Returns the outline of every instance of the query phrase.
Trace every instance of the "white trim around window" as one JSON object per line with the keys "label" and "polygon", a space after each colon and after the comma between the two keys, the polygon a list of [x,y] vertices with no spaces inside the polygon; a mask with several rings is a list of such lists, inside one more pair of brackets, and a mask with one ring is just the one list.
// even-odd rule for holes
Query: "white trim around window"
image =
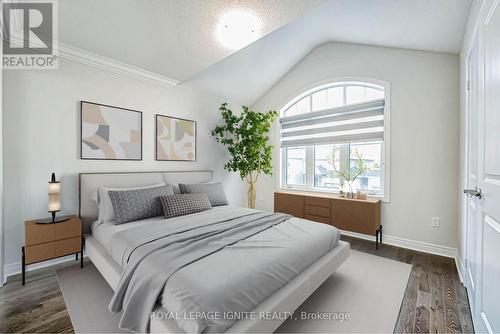
{"label": "white trim around window", "polygon": [[[384,92],[384,138],[382,148],[382,170],[381,187],[383,190],[383,196],[376,196],[381,197],[384,202],[390,202],[390,142],[390,114],[391,100],[390,83],[388,82],[369,78],[353,77],[348,78],[339,78],[328,80],[309,86],[306,90],[299,93],[281,103],[280,116],[283,116],[283,112],[305,97],[325,89],[336,86],[341,85],[375,87],[383,88]],[[296,185],[286,184],[286,160],[287,162],[286,150],[281,150],[281,130],[279,122],[277,122],[276,129],[276,144],[275,158],[278,163],[275,164],[275,175],[280,175],[276,179],[276,188],[281,189],[331,193],[336,191],[314,186],[314,172],[315,168],[314,147],[310,146],[305,146],[306,164],[306,168],[305,185]],[[345,102],[345,95],[346,89],[344,89],[344,104]]]}

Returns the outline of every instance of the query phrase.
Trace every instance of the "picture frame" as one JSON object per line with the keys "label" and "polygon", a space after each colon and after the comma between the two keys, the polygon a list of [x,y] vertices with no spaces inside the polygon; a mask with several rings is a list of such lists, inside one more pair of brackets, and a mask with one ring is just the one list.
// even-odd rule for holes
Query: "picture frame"
{"label": "picture frame", "polygon": [[155,121],[155,161],[185,161],[194,162],[197,158],[197,122],[193,120],[158,114],[156,114]]}
{"label": "picture frame", "polygon": [[135,161],[141,161],[143,157],[143,120],[141,111],[87,101],[81,101],[80,106],[80,159],[85,160],[112,160]]}

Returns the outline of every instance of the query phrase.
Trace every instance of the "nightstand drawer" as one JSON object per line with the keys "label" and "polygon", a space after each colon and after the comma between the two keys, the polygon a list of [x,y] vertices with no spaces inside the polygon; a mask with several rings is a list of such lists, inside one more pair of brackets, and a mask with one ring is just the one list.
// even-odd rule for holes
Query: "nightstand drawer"
{"label": "nightstand drawer", "polygon": [[57,240],[64,239],[81,236],[81,224],[79,220],[75,219],[68,220],[70,221],[55,224],[55,239]]}
{"label": "nightstand drawer", "polygon": [[74,237],[81,236],[82,233],[80,220],[75,216],[70,216],[68,221],[56,223],[38,224],[36,220],[25,221],[25,245],[28,246]]}
{"label": "nightstand drawer", "polygon": [[55,256],[57,257],[69,254],[81,252],[81,237],[75,237],[73,238],[63,240],[59,240],[55,242]]}
{"label": "nightstand drawer", "polygon": [[32,223],[27,224],[25,228],[25,242],[26,246],[34,245],[44,243],[55,240],[55,224],[37,224],[34,222],[30,222]]}
{"label": "nightstand drawer", "polygon": [[45,260],[55,258],[55,242],[49,242],[25,247],[25,258],[26,264],[28,264]]}

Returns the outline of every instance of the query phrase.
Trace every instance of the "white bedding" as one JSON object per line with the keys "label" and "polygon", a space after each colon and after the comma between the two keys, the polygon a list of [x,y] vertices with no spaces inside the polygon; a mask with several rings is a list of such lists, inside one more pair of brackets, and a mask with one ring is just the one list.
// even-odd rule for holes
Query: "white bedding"
{"label": "white bedding", "polygon": [[114,221],[110,221],[104,222],[96,221],[91,224],[92,233],[96,240],[100,242],[103,245],[109,250],[107,247],[112,237],[117,233],[131,228],[137,226],[146,225],[151,222],[161,220],[165,220],[165,218],[161,216],[157,217],[153,217],[124,224],[115,225]]}
{"label": "white bedding", "polygon": [[[209,319],[205,321],[190,318],[177,320],[177,324],[187,332],[196,333],[217,333],[230,327],[235,321],[229,317],[239,315],[243,312],[252,310],[263,301],[270,297],[270,291],[277,291],[303,270],[333,248],[338,242],[339,234],[330,233],[333,227],[296,218],[292,219],[223,249],[217,253],[201,259],[177,272],[168,282],[163,292],[161,302],[166,311],[175,312],[190,310],[211,311],[223,316],[217,319]],[[200,305],[192,305],[196,301]]]}
{"label": "white bedding", "polygon": [[[201,305],[192,305],[193,301],[210,300],[212,306],[216,300],[217,309],[212,311],[222,314],[240,309],[243,304],[250,309],[248,305],[256,306],[270,296],[268,291],[276,291],[294,276],[298,274],[317,259],[332,249],[338,242],[339,235],[338,230],[330,226],[292,217],[287,221],[221,250],[180,269],[169,279],[159,300],[162,306],[169,312],[177,312],[183,310],[205,310]],[[112,253],[109,248],[110,240],[120,231],[162,221],[166,224],[171,223],[175,224],[175,218],[166,221],[162,216],[120,225],[115,225],[111,222],[93,225],[93,236]],[[223,318],[204,321],[183,318],[177,320],[177,324],[187,332],[207,332],[218,331],[222,328],[227,328],[235,321]],[[229,207],[219,207],[212,210],[224,210]],[[204,212],[190,216],[203,216]]]}
{"label": "white bedding", "polygon": [[[103,245],[109,250],[108,246],[109,246],[111,238],[117,233],[137,226],[146,225],[149,223],[161,220],[167,222],[175,220],[177,218],[166,219],[162,216],[158,216],[136,221],[123,224],[116,225],[113,221],[101,222],[103,221],[96,221],[91,224],[92,233],[94,237],[98,241]],[[224,209],[230,206],[220,206],[210,209],[213,210],[219,210]]]}

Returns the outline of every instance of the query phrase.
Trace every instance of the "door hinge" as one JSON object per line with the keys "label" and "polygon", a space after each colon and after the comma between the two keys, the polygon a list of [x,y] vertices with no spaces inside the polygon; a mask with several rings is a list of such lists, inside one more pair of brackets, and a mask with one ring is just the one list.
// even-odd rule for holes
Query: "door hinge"
{"label": "door hinge", "polygon": [[471,86],[470,80],[467,80],[466,85],[466,89],[469,90],[470,90],[470,86]]}

